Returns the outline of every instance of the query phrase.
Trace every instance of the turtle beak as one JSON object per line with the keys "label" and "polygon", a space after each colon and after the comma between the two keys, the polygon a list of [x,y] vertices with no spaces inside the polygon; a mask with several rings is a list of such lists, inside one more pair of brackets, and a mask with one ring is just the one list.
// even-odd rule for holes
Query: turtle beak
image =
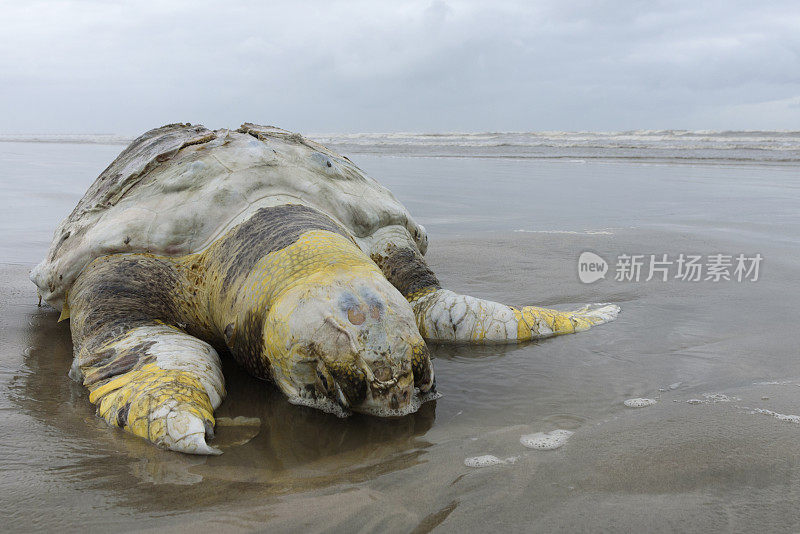
{"label": "turtle beak", "polygon": [[380,416],[403,415],[417,410],[411,408],[414,391],[414,379],[410,367],[406,365],[395,371],[385,362],[371,365],[367,364],[363,358],[359,358],[367,383],[366,394],[361,403],[352,409],[361,412]]}
{"label": "turtle beak", "polygon": [[414,389],[413,374],[407,370],[404,374],[392,376],[385,380],[378,379],[370,369],[355,365],[348,368],[341,366],[333,366],[329,368],[333,381],[332,387],[326,392],[342,407],[352,411],[385,417],[403,415],[415,412],[417,407],[413,407]]}
{"label": "turtle beak", "polygon": [[[390,355],[385,352],[376,352],[370,348],[333,353],[321,353],[318,347],[313,345],[309,348],[297,348],[298,360],[294,376],[298,381],[291,385],[286,381],[278,382],[295,403],[312,406],[341,415],[352,411],[382,417],[401,416],[416,412],[429,393],[435,393],[433,370],[427,348],[421,340],[418,344],[404,343],[404,348],[397,347]],[[341,348],[350,348],[348,343],[342,343]],[[348,341],[352,334],[346,334]]]}

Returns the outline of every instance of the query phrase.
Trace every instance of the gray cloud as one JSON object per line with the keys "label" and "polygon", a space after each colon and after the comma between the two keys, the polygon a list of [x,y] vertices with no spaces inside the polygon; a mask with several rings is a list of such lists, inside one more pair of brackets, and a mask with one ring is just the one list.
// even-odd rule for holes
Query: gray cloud
{"label": "gray cloud", "polygon": [[271,123],[298,131],[611,130],[642,128],[797,129],[800,124],[800,6],[795,2],[559,2],[450,2],[425,0],[420,2],[170,2],[113,3],[88,1],[4,3],[0,14],[0,132],[93,132],[134,133],[170,121],[202,122],[211,127],[231,126],[247,120]]}

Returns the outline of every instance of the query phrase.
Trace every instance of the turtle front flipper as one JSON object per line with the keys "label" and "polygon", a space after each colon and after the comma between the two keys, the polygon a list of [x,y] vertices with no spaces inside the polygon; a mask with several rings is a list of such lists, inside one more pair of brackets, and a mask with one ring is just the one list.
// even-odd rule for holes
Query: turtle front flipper
{"label": "turtle front flipper", "polygon": [[532,306],[514,307],[465,295],[442,289],[432,289],[411,296],[410,300],[422,335],[427,340],[443,342],[463,342],[490,343],[524,341],[580,332],[615,319],[620,310],[619,306],[612,304],[599,304],[589,305],[575,311],[567,312]]}
{"label": "turtle front flipper", "polygon": [[224,396],[224,381],[217,352],[207,343],[187,333],[177,326],[181,319],[187,320],[186,306],[178,297],[180,280],[170,262],[142,255],[104,257],[90,264],[80,276],[68,298],[71,328],[75,350],[73,373],[81,375],[99,415],[108,423],[144,438],[160,447],[191,454],[220,454],[219,450],[206,444],[206,439],[213,437],[214,419],[213,412]]}
{"label": "turtle front flipper", "polygon": [[593,304],[571,312],[567,312],[533,306],[515,307],[456,293],[442,288],[435,275],[425,262],[417,246],[405,228],[398,226],[390,226],[380,230],[367,241],[371,257],[379,266],[387,278],[411,302],[420,332],[427,341],[446,342],[502,343],[523,341],[582,331],[615,319],[621,309],[613,304]]}

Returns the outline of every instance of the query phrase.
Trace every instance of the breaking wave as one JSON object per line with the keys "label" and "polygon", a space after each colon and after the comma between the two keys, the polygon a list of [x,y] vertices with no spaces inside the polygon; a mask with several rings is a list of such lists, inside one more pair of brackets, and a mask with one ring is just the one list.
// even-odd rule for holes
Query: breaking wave
{"label": "breaking wave", "polygon": [[362,153],[405,156],[436,157],[474,157],[497,158],[674,160],[724,160],[732,162],[758,162],[783,163],[800,161],[800,131],[733,131],[638,130],[621,132],[495,132],[473,133],[391,133],[317,134],[309,137],[344,153]]}
{"label": "breaking wave", "polygon": [[[573,159],[690,160],[722,160],[732,162],[800,163],[800,131],[633,130],[620,132],[571,132],[549,131],[536,132],[420,133],[401,132],[391,133],[346,133],[308,134],[307,137],[345,154],[367,154],[424,157],[455,157]],[[0,142],[78,143],[91,144],[128,144],[134,137],[114,134],[58,134],[48,135],[0,134]]]}

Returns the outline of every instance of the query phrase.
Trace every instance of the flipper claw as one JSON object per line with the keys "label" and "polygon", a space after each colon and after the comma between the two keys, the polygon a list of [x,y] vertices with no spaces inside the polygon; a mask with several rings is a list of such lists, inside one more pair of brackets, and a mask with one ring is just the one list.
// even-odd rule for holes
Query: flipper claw
{"label": "flipper claw", "polygon": [[[585,306],[573,314],[590,322],[592,326],[606,323],[615,320],[620,312],[621,308],[618,305],[606,303],[593,303]],[[579,331],[577,327],[575,331]]]}
{"label": "flipper claw", "polygon": [[160,444],[171,450],[190,454],[213,455],[221,455],[222,451],[207,444],[206,439],[208,426],[213,424],[187,411],[177,409],[170,412],[166,420],[166,433]]}

